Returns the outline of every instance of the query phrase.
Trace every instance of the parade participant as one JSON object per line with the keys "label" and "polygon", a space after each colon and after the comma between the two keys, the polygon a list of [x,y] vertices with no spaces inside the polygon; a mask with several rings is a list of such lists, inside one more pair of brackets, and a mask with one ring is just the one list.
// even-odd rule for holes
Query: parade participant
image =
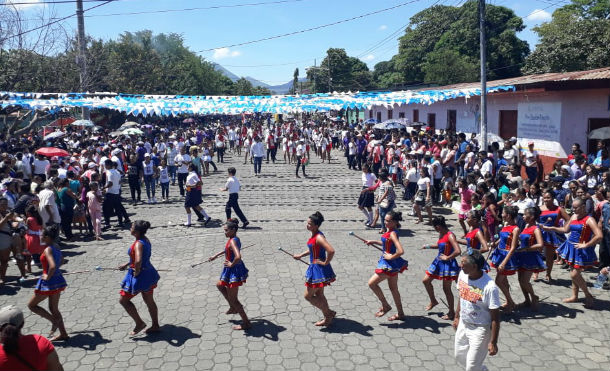
{"label": "parade participant", "polygon": [[21,332],[24,326],[24,316],[21,310],[13,305],[9,305],[0,309],[0,370],[10,370],[14,371],[27,370],[56,370],[63,371],[63,367],[52,343],[44,337],[36,334],[32,335],[23,335]]}
{"label": "parade participant", "polygon": [[146,328],[146,324],[139,315],[137,309],[131,300],[136,296],[141,293],[144,301],[147,306],[153,324],[144,332],[149,333],[159,332],[160,328],[158,318],[158,310],[153,296],[153,292],[157,285],[160,276],[150,261],[151,255],[151,244],[149,240],[145,235],[150,226],[149,221],[137,220],[132,225],[130,231],[135,240],[128,250],[129,262],[119,266],[118,269],[122,271],[127,269],[127,272],[121,284],[120,298],[119,302],[135,322],[135,326],[130,335],[135,335]]}
{"label": "parade participant", "polygon": [[186,196],[184,205],[187,215],[187,222],[183,225],[190,228],[191,224],[191,207],[198,217],[197,221],[203,221],[206,226],[211,219],[205,211],[200,205],[202,202],[202,191],[201,187],[203,183],[197,173],[195,165],[191,163],[188,166],[189,173],[186,179]]}
{"label": "parade participant", "polygon": [[369,280],[368,285],[381,302],[382,306],[375,315],[377,317],[382,317],[392,309],[378,284],[387,279],[389,288],[393,297],[398,313],[388,318],[389,321],[399,320],[404,319],[405,315],[402,307],[401,298],[397,283],[398,281],[398,273],[401,273],[408,268],[408,262],[401,257],[405,253],[396,231],[400,228],[400,222],[402,219],[402,213],[391,211],[385,215],[385,221],[388,231],[381,236],[381,241],[371,240],[366,240],[364,243],[371,246],[378,245],[382,247],[383,251],[376,268],[375,273]]}
{"label": "parade participant", "polygon": [[[485,236],[485,229],[482,225],[481,220],[481,211],[477,210],[471,210],[467,213],[466,222],[470,227],[463,240],[457,240],[457,242],[463,245],[466,245],[467,250],[478,250],[482,254],[490,250],[489,249]],[[490,271],[489,266],[486,262],[483,269],[487,274]]]}
{"label": "parade participant", "polygon": [[498,210],[497,199],[495,195],[491,192],[487,192],[483,197],[482,210],[484,210],[485,226],[485,240],[492,242],[495,240],[496,231],[496,227],[499,222],[501,222],[501,219],[498,215]]}
{"label": "parade participant", "polygon": [[[44,228],[42,236],[43,243],[47,246],[41,255],[40,259],[43,271],[35,287],[34,294],[28,304],[28,308],[34,313],[48,320],[52,325],[50,336],[59,328],[60,333],[49,340],[53,341],[58,341],[70,339],[65,328],[62,315],[59,310],[59,303],[61,292],[68,286],[60,270],[63,260],[62,254],[56,243],[59,236],[59,227],[56,225],[49,225]],[[38,305],[47,298],[49,301],[49,312]]]}
{"label": "parade participant", "polygon": [[154,179],[157,174],[157,170],[153,162],[149,153],[144,154],[144,160],[142,164],[144,182],[147,196],[147,203],[152,204],[156,203],[155,192],[156,188]]}
{"label": "parade participant", "polygon": [[375,184],[378,178],[370,171],[370,167],[366,162],[362,167],[362,173],[361,177],[362,183],[362,190],[359,197],[358,202],[358,207],[363,213],[367,219],[364,224],[368,227],[373,227],[372,223],[373,219],[373,214],[372,207],[374,204],[374,192],[370,190]]}
{"label": "parade participant", "polygon": [[502,217],[505,225],[501,230],[499,234],[499,239],[493,243],[495,247],[491,255],[490,259],[492,267],[497,269],[496,283],[506,298],[506,303],[501,307],[506,313],[510,313],[514,310],[515,304],[510,293],[510,288],[508,280],[508,276],[516,273],[519,267],[516,256],[514,255],[518,245],[520,229],[516,224],[516,219],[518,215],[518,208],[515,206],[507,206],[503,208]]}
{"label": "parade participant", "polygon": [[422,281],[430,298],[430,302],[426,308],[426,312],[437,306],[438,302],[435,297],[434,290],[432,283],[434,279],[441,280],[443,284],[443,290],[446,296],[448,308],[448,313],[441,318],[447,320],[453,320],[455,315],[454,308],[454,299],[451,287],[451,282],[456,280],[460,269],[456,259],[462,252],[453,233],[448,229],[444,216],[437,216],[431,221],[434,228],[439,234],[439,239],[436,245],[427,245],[422,248],[427,249],[438,249],[438,255],[426,271]]}
{"label": "parade participant", "polygon": [[325,318],[315,323],[316,326],[329,326],[336,315],[336,312],[330,309],[326,298],[324,294],[324,287],[329,285],[337,279],[330,263],[335,253],[334,248],[329,244],[324,235],[319,229],[324,219],[323,215],[318,211],[308,217],[307,228],[311,233],[311,238],[307,241],[308,251],[298,254],[293,255],[294,260],[299,260],[304,257],[309,255],[310,259],[310,263],[305,275],[306,280],[305,284],[306,288],[304,298],[314,306],[322,311]]}
{"label": "parade participant", "polygon": [[429,171],[427,167],[422,167],[420,172],[420,176],[417,182],[417,193],[415,194],[415,198],[414,209],[418,218],[415,224],[423,223],[422,212],[422,208],[425,207],[427,211],[430,225],[433,221],[432,216],[431,185],[431,181],[429,175]]}
{"label": "parade participant", "polygon": [[296,161],[295,159],[296,167],[296,177],[300,179],[299,172],[299,168],[301,168],[304,177],[307,177],[307,174],[305,172],[306,163],[308,160],[305,156],[305,148],[303,139],[300,139],[298,144],[296,147]]}
{"label": "parade participant", "polygon": [[[556,205],[555,202],[552,191],[545,191],[542,196],[543,204],[541,208],[541,213],[538,222],[541,226],[558,227],[560,219],[563,219],[566,225],[570,218],[564,208]],[[542,235],[544,243],[546,270],[546,275],[545,279],[549,284],[551,281],[551,274],[556,253],[557,248],[561,245],[560,235],[553,231],[542,229]],[[534,279],[536,279],[539,273],[534,273]]]}
{"label": "parade participant", "polygon": [[25,235],[26,247],[27,251],[31,254],[31,258],[27,260],[27,271],[31,273],[31,259],[32,257],[37,264],[40,260],[40,256],[44,250],[44,245],[41,244],[41,236],[43,221],[35,205],[29,205],[26,210],[26,224],[27,230]]}
{"label": "parade participant", "polygon": [[574,213],[569,222],[562,227],[541,227],[546,231],[551,231],[559,233],[566,233],[570,232],[568,239],[557,249],[557,253],[572,269],[570,273],[572,281],[572,296],[563,300],[566,303],[573,303],[578,301],[579,290],[582,290],[585,295],[585,308],[591,309],[594,305],[594,298],[587,288],[587,284],[582,276],[582,270],[593,267],[597,264],[597,257],[595,251],[595,245],[603,239],[602,233],[594,219],[587,215],[584,201],[579,198],[575,198],[572,204],[572,208]]}
{"label": "parade participant", "polygon": [[209,258],[208,261],[212,261],[222,255],[225,257],[224,263],[224,267],[216,286],[228,303],[230,307],[226,314],[239,314],[242,320],[242,324],[233,326],[233,330],[246,330],[253,327],[247,316],[243,307],[238,298],[238,289],[246,282],[248,275],[248,270],[243,262],[241,254],[241,244],[240,239],[236,236],[238,229],[238,221],[230,218],[224,226],[224,233],[228,240],[223,251]]}
{"label": "parade participant", "polygon": [[465,177],[462,177],[458,179],[459,192],[460,196],[460,210],[458,214],[458,219],[461,226],[465,234],[469,231],[465,223],[466,215],[472,208],[471,201],[471,197],[475,192],[468,187],[468,183]]}
{"label": "parade participant", "polygon": [[162,199],[163,202],[169,202],[169,192],[170,178],[166,159],[163,159],[158,167],[158,171],[159,181],[161,189]]}
{"label": "parade participant", "polygon": [[259,176],[261,172],[262,162],[265,152],[264,146],[259,137],[255,135],[254,142],[251,147],[249,151],[254,162],[254,170],[255,176]]}
{"label": "parade participant", "polygon": [[379,232],[381,234],[386,232],[385,220],[385,216],[388,212],[392,210],[395,205],[395,200],[396,196],[394,190],[393,184],[389,177],[388,171],[384,168],[379,172],[379,176],[380,184],[378,188],[378,193],[376,198],[376,202],[378,205],[378,212],[381,219],[381,228]]}
{"label": "parade participant", "polygon": [[498,350],[497,342],[499,337],[500,323],[499,309],[500,305],[499,291],[497,286],[489,275],[483,271],[485,260],[479,251],[473,250],[463,253],[461,259],[461,269],[457,283],[459,298],[456,315],[453,322],[453,326],[456,331],[454,346],[454,353],[457,363],[464,367],[466,371],[487,370],[483,363],[487,354],[493,356],[497,354]]}
{"label": "parade participant", "polygon": [[528,306],[537,311],[537,306],[539,301],[539,297],[535,295],[533,287],[530,280],[534,272],[540,272],[546,269],[541,253],[540,253],[544,246],[544,243],[541,231],[536,223],[540,216],[540,211],[538,207],[532,207],[525,210],[524,216],[525,228],[519,235],[520,245],[516,253],[517,261],[519,266],[518,273],[519,284],[524,295],[525,301],[517,306],[524,307]]}
{"label": "parade participant", "polygon": [[231,220],[231,209],[233,209],[241,221],[244,229],[249,225],[249,222],[243,213],[238,203],[239,193],[241,189],[241,185],[239,181],[235,176],[236,174],[236,169],[233,167],[229,167],[228,172],[229,178],[228,178],[224,188],[219,189],[222,191],[229,191],[229,198],[226,204],[225,209],[227,220]]}
{"label": "parade participant", "polygon": [[185,147],[182,147],[179,154],[175,158],[175,163],[177,167],[177,173],[179,189],[181,196],[185,196],[184,184],[189,173],[188,167],[191,161],[190,157],[187,153]]}
{"label": "parade participant", "polygon": [[116,169],[116,164],[109,159],[105,161],[106,174],[106,185],[104,189],[106,192],[103,205],[103,211],[105,222],[105,227],[106,229],[110,227],[110,219],[113,214],[117,216],[119,222],[118,226],[122,228],[124,226],[123,221],[127,226],[131,223],[126,211],[121,202],[120,187],[121,174]]}
{"label": "parade participant", "polygon": [[69,181],[67,178],[59,179],[57,197],[59,201],[59,207],[62,230],[68,242],[74,239],[72,231],[72,224],[74,213],[74,207],[76,203],[80,204],[80,200],[76,194],[69,188]]}

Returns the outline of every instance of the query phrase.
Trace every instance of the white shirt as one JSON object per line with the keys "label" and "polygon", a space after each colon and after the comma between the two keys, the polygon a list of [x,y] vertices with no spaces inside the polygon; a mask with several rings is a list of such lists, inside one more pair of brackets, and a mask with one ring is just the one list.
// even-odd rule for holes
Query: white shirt
{"label": "white shirt", "polygon": [[348,144],[348,153],[350,156],[355,155],[356,155],[356,148],[355,143],[354,143],[350,141]]}
{"label": "white shirt", "polygon": [[296,155],[299,156],[303,156],[305,153],[305,146],[301,144],[299,144],[296,148]]}
{"label": "white shirt", "polygon": [[362,183],[363,187],[370,187],[374,185],[377,179],[377,177],[372,173],[365,173],[363,172],[361,176]]}
{"label": "white shirt", "polygon": [[143,170],[143,174],[146,175],[153,175],[154,171],[153,167],[154,165],[154,164],[151,159],[147,165],[146,161],[144,161],[142,162]]}
{"label": "white shirt", "polygon": [[263,157],[265,154],[265,149],[263,143],[259,141],[260,142],[257,142],[253,143],[250,151],[252,156],[255,157]]}
{"label": "white shirt", "polygon": [[200,179],[196,172],[192,171],[194,172],[189,173],[188,177],[187,175],[186,184],[188,186],[196,186],[196,185],[200,180]]}
{"label": "white shirt", "polygon": [[[39,212],[43,220],[44,224],[46,224],[51,221],[52,222],[59,223],[61,220],[55,199],[55,194],[52,190],[48,189],[43,189],[38,193],[39,201]],[[51,210],[50,215],[47,211],[46,206],[50,206]]]}
{"label": "white shirt", "polygon": [[121,175],[116,169],[112,169],[110,170],[106,170],[105,175],[106,173],[107,184],[112,181],[112,187],[111,187],[107,189],[107,193],[115,194],[119,194],[120,192],[120,185]]}
{"label": "white shirt", "polygon": [[179,167],[178,168],[177,172],[180,173],[188,173],[188,165],[191,161],[191,157],[187,154],[177,154],[175,158],[175,165]]}
{"label": "white shirt", "polygon": [[407,180],[411,183],[414,183],[418,181],[419,180],[419,176],[415,167],[409,169],[406,175]]}
{"label": "white shirt", "polygon": [[490,160],[486,161],[481,165],[480,173],[484,176],[487,174],[491,174],[492,170],[492,164]]}
{"label": "white shirt", "polygon": [[500,308],[499,290],[493,279],[487,273],[483,272],[483,276],[476,280],[472,280],[462,271],[460,271],[457,283],[458,292],[460,299],[460,320],[466,323],[480,325],[491,325],[491,319],[490,310]]}
{"label": "white shirt", "polygon": [[425,178],[421,178],[417,181],[418,189],[421,191],[426,191],[428,186],[431,182],[429,177],[423,177]]}
{"label": "white shirt", "polygon": [[175,157],[177,156],[178,152],[176,148],[174,147],[170,148],[172,149],[168,149],[168,154],[167,165],[170,166],[175,166]]}
{"label": "white shirt", "polygon": [[169,183],[170,179],[169,177],[168,168],[166,167],[158,166],[159,172],[159,182],[162,183]]}
{"label": "white shirt", "polygon": [[511,148],[512,149],[505,149],[504,152],[503,157],[507,162],[509,165],[514,163],[515,161],[516,152],[515,150]]}
{"label": "white shirt", "polygon": [[234,141],[236,138],[236,134],[234,130],[232,129],[230,129],[228,133],[228,137],[230,141]]}
{"label": "white shirt", "polygon": [[525,161],[525,166],[528,167],[532,167],[536,166],[536,162],[538,155],[537,151],[532,151],[526,150],[522,153],[524,153]]}
{"label": "white shirt", "polygon": [[226,183],[225,186],[230,194],[239,192],[241,186],[239,180],[234,176],[228,178]]}

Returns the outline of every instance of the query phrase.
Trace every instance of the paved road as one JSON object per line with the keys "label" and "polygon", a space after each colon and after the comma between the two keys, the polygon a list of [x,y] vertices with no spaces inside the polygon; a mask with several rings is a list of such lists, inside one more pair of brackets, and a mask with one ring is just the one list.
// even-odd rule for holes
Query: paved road
{"label": "paved road", "polygon": [[[445,309],[442,303],[428,314],[424,309],[428,301],[421,279],[435,252],[418,250],[424,243],[435,243],[437,236],[431,227],[414,225],[412,216],[406,219],[400,234],[410,269],[400,276],[399,283],[407,320],[396,324],[373,316],[380,304],[366,285],[379,257],[377,251],[348,236],[350,229],[372,239],[379,236],[375,231],[365,231],[362,225],[363,215],[354,207],[360,187],[360,173],[346,169],[342,157],[322,166],[315,158],[307,170],[311,178],[295,179],[292,165],[263,163],[263,176],[255,178],[250,167],[228,155],[220,173],[204,178],[204,207],[215,220],[208,225],[188,228],[177,226],[186,220],[176,186],[171,188],[173,203],[128,207],[133,219],[148,219],[154,227],[149,233],[153,248],[152,261],[157,268],[166,269],[155,293],[163,329],[160,335],[127,337],[134,324],[118,303],[121,272],[108,271],[66,276],[69,286],[59,303],[72,339],[66,344],[56,346],[66,370],[152,369],[173,370],[205,369],[280,370],[284,369],[393,370],[459,370],[452,356],[454,333],[449,322],[439,319]],[[608,319],[609,291],[596,291],[600,310],[585,310],[582,304],[562,304],[561,299],[569,294],[569,276],[567,270],[555,269],[556,285],[535,282],[535,289],[542,300],[539,313],[524,310],[503,318],[498,355],[486,360],[491,370],[610,370]],[[244,252],[244,260],[250,271],[248,282],[240,291],[240,297],[255,325],[248,333],[230,330],[237,317],[224,315],[227,305],[214,286],[221,269],[221,260],[190,268],[191,263],[199,261],[224,248],[225,240],[220,221],[224,219],[224,203],[227,196],[216,190],[224,184],[228,166],[235,166],[245,188],[240,197],[240,204],[251,222],[251,228],[238,232],[243,244],[257,244]],[[309,235],[305,228],[306,217],[319,209],[327,219],[321,228],[337,252],[332,265],[339,279],[326,291],[330,306],[339,313],[332,327],[324,329],[312,326],[322,316],[302,298],[304,266],[276,250],[279,245],[290,251],[303,251]],[[114,267],[127,260],[126,252],[133,239],[126,229],[106,233],[107,241],[72,244],[63,250],[68,262],[64,267],[67,271],[90,269],[97,265]],[[33,291],[32,284],[24,287],[8,285],[0,290],[0,302],[17,304],[24,308]],[[27,310],[25,333],[47,333],[51,325]],[[149,318],[142,300],[136,297],[135,302],[146,322]],[[512,291],[518,301],[522,298],[515,278],[511,278]],[[456,232],[458,228],[455,216],[446,210],[438,209],[449,218]],[[438,281],[435,285],[437,297],[445,298]],[[399,210],[406,211],[405,203],[399,202]],[[8,273],[15,274],[16,268],[11,266]]]}

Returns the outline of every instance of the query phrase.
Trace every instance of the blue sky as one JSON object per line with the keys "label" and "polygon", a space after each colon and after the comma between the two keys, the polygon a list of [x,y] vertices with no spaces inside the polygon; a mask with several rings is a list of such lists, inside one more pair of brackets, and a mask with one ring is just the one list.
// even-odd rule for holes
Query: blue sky
{"label": "blue sky", "polygon": [[[116,38],[122,32],[149,29],[156,33],[177,33],[183,36],[188,47],[208,60],[219,63],[239,76],[250,76],[272,85],[277,85],[291,80],[294,69],[299,67],[301,77],[305,75],[305,68],[321,61],[329,47],[345,48],[349,56],[357,56],[372,68],[378,62],[390,59],[397,51],[397,36],[382,41],[407,24],[411,16],[433,4],[454,5],[460,4],[461,0],[414,0],[409,4],[395,9],[337,25],[291,36],[242,46],[229,47],[225,46],[305,29],[329,23],[402,4],[408,0],[288,0],[284,3],[226,8],[167,12],[150,14],[101,16],[110,14],[149,11],[234,5],[252,3],[267,3],[275,0],[121,0],[102,6],[85,14],[89,15],[85,20],[87,33],[97,38],[108,39]],[[519,35],[534,48],[538,38],[531,28],[535,25],[548,20],[557,3],[563,5],[568,0],[531,0],[527,1],[505,0],[492,0],[491,4],[506,6],[523,18],[528,28]],[[75,3],[53,5],[56,15],[61,16],[74,12]],[[32,6],[22,6],[24,12],[33,13],[40,11],[42,5],[34,4],[45,0],[3,0],[7,2],[33,2]],[[68,28],[76,29],[76,18],[65,21]],[[85,2],[86,9],[99,3]]]}

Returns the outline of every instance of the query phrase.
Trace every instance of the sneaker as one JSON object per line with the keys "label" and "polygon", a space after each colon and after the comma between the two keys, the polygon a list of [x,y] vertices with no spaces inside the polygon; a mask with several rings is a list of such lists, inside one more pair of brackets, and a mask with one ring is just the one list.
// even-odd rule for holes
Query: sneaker
{"label": "sneaker", "polygon": [[152,198],[152,203],[155,204],[157,203],[155,202],[157,202],[155,197]]}
{"label": "sneaker", "polygon": [[186,222],[182,225],[185,227],[191,227],[191,224],[190,223],[186,223]]}
{"label": "sneaker", "polygon": [[25,277],[20,277],[22,278],[19,278],[18,282],[21,284],[25,283],[27,280]]}
{"label": "sneaker", "polygon": [[207,225],[211,220],[213,218],[209,217],[204,221],[204,226],[208,226]]}
{"label": "sneaker", "polygon": [[249,224],[250,224],[249,221],[247,221],[243,223],[242,228],[242,229],[246,229]]}

